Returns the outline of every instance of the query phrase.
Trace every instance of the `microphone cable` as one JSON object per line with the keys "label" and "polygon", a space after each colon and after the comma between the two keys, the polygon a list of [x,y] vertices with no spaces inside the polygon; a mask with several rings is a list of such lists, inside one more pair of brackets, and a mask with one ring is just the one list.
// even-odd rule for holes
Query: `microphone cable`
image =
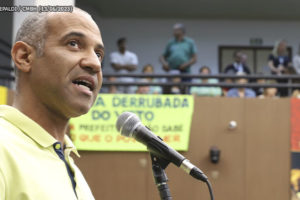
{"label": "microphone cable", "polygon": [[209,190],[210,198],[212,200],[214,200],[214,196],[211,184],[207,178],[206,183],[207,185]]}

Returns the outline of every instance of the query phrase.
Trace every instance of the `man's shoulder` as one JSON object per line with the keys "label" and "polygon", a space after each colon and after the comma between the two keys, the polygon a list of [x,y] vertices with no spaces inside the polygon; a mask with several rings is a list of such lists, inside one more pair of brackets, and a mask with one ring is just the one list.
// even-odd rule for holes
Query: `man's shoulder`
{"label": "man's shoulder", "polygon": [[225,71],[230,69],[234,69],[235,68],[233,63],[232,63],[228,65],[227,65],[225,69]]}
{"label": "man's shoulder", "polygon": [[18,128],[8,121],[2,118],[0,118],[0,149],[6,147],[13,147],[13,146],[17,147],[26,142],[31,140]]}
{"label": "man's shoulder", "polygon": [[246,91],[248,96],[252,97],[256,97],[256,93],[254,92],[255,91],[249,88],[245,88],[247,89],[244,91]]}
{"label": "man's shoulder", "polygon": [[167,45],[171,45],[175,43],[176,43],[176,42],[175,38],[170,38],[169,40],[168,38]]}
{"label": "man's shoulder", "polygon": [[237,92],[237,88],[232,88],[227,92],[227,96],[235,96]]}
{"label": "man's shoulder", "polygon": [[186,37],[184,38],[186,42],[190,43],[195,44],[195,43],[194,39],[193,39],[189,37]]}
{"label": "man's shoulder", "polygon": [[1,148],[1,144],[7,143],[7,142],[11,141],[16,132],[20,131],[9,122],[2,118],[0,118],[0,146]]}

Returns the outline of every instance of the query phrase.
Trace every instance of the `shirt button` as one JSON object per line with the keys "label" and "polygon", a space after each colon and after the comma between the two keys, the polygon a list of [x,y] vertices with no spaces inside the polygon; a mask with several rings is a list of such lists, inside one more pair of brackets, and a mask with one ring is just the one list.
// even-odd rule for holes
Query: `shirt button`
{"label": "shirt button", "polygon": [[55,149],[59,150],[60,148],[61,150],[61,145],[58,143],[55,145]]}

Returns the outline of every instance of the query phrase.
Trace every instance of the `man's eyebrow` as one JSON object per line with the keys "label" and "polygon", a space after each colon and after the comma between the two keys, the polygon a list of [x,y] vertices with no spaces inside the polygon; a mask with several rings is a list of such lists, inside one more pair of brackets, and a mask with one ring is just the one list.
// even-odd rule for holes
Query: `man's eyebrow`
{"label": "man's eyebrow", "polygon": [[70,37],[75,37],[73,36],[78,37],[84,38],[85,36],[83,33],[79,32],[71,32],[67,34],[62,37],[62,41],[63,41]]}
{"label": "man's eyebrow", "polygon": [[97,44],[96,47],[96,49],[100,49],[100,50],[104,51],[105,48],[104,47],[102,44]]}
{"label": "man's eyebrow", "polygon": [[[65,41],[67,38],[72,37],[78,37],[85,38],[86,36],[86,35],[80,32],[71,32],[63,36],[62,41]],[[96,47],[98,49],[100,49],[104,51],[104,46],[101,44],[97,44]]]}

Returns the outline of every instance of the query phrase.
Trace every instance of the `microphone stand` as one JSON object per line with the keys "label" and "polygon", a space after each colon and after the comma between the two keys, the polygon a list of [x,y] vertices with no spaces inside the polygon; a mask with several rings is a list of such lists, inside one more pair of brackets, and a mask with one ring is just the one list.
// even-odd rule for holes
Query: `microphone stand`
{"label": "microphone stand", "polygon": [[152,169],[155,183],[159,192],[161,200],[172,200],[172,199],[168,184],[167,185],[168,179],[166,174],[165,171],[164,171],[170,162],[166,160],[156,156],[152,153],[150,153],[151,158],[152,162]]}

